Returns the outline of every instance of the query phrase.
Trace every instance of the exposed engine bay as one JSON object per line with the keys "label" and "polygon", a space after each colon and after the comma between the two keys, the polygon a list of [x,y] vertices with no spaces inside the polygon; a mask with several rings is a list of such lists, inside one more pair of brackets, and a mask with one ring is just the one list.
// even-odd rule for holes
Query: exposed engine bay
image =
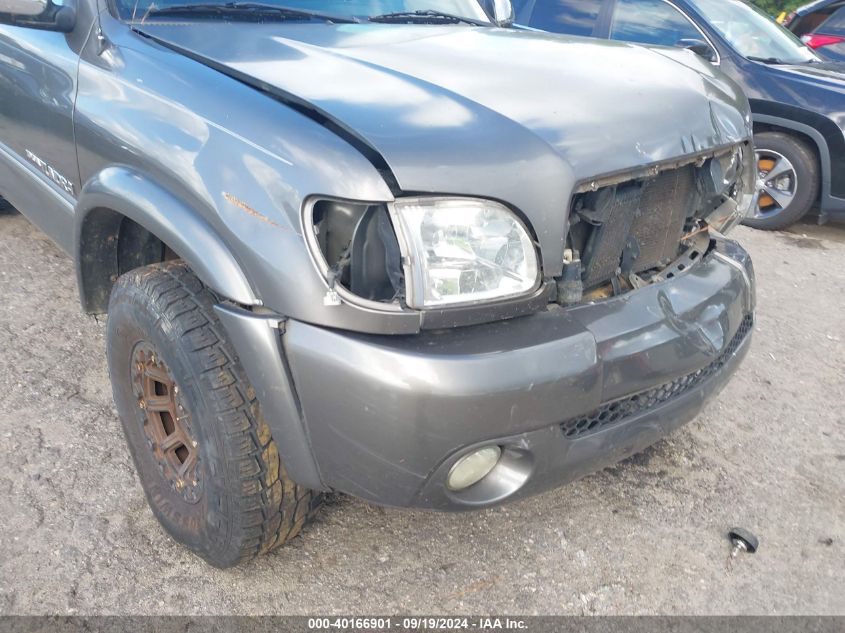
{"label": "exposed engine bay", "polygon": [[558,282],[558,302],[567,305],[614,296],[680,274],[706,253],[709,246],[709,229],[726,230],[742,218],[744,186],[742,178],[747,149],[741,146],[693,159],[689,162],[656,167],[631,179],[630,174],[594,181],[583,186],[574,198],[570,215],[563,275]]}

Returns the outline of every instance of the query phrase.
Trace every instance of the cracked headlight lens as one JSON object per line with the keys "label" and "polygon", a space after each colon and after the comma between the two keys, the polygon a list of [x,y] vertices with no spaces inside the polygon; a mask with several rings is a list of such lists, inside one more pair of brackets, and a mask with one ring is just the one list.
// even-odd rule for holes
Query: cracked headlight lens
{"label": "cracked headlight lens", "polygon": [[394,222],[404,248],[407,302],[410,307],[422,308],[486,302],[530,293],[539,286],[539,266],[535,245],[526,228],[517,216],[504,206],[488,200],[452,198],[398,199],[393,206]]}

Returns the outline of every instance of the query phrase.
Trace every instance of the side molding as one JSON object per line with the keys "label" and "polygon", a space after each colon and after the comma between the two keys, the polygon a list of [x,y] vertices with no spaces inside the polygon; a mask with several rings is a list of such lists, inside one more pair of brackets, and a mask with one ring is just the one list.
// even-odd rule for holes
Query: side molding
{"label": "side molding", "polygon": [[325,489],[316,464],[305,428],[301,409],[285,359],[278,319],[261,316],[233,306],[221,304],[214,308],[226,330],[229,340],[233,345],[255,391],[265,418],[278,447],[281,458],[291,478],[299,484],[315,490]]}
{"label": "side molding", "polygon": [[240,266],[226,245],[208,222],[183,202],[139,173],[128,168],[119,166],[106,168],[84,186],[76,206],[75,223],[75,259],[77,263],[77,274],[83,306],[88,312],[100,312],[107,303],[110,284],[98,283],[104,272],[110,270],[112,276],[117,273],[114,218],[127,217],[157,237],[189,264],[194,273],[208,286],[224,297],[242,305],[261,305]]}
{"label": "side molding", "polygon": [[58,188],[31,164],[23,161],[20,156],[0,141],[0,194],[20,212],[43,231],[66,253],[71,254],[73,246],[73,227],[74,199],[66,192]]}

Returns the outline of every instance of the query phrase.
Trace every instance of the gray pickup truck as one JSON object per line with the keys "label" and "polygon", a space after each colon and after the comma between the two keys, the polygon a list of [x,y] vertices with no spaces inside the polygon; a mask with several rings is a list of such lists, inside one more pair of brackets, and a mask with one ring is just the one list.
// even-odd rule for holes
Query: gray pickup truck
{"label": "gray pickup truck", "polygon": [[148,502],[168,532],[214,565],[230,567],[294,537],[319,505],[322,491],[338,490],[379,504],[447,510],[483,508],[558,486],[640,450],[691,419],[726,382],[748,350],[754,310],[754,273],[747,252],[723,235],[753,206],[755,175],[748,102],[734,83],[691,53],[548,35],[509,28],[512,11],[506,0],[483,6],[472,0],[300,0],[289,4],[187,0],[0,0],[0,193],[74,258],[84,311],[108,314],[108,363],[117,408]]}

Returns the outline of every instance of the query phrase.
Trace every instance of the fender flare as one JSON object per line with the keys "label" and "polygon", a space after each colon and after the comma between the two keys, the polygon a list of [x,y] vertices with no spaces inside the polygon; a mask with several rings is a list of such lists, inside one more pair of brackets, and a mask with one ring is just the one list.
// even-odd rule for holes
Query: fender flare
{"label": "fender flare", "polygon": [[755,114],[753,118],[755,123],[770,125],[799,132],[808,137],[816,144],[819,153],[822,181],[822,194],[826,196],[830,194],[831,174],[831,168],[830,153],[827,141],[823,135],[815,128],[809,125],[792,120],[770,115]]}
{"label": "fender flare", "polygon": [[[101,171],[86,183],[77,201],[74,222],[74,248],[77,276],[83,306],[87,312],[104,312],[107,306],[110,289],[118,271],[115,216],[129,218],[154,235],[184,260],[203,283],[224,297],[238,304],[249,306],[261,305],[261,301],[255,293],[241,267],[229,248],[210,224],[188,205],[141,173],[126,166],[111,166]],[[105,269],[109,283],[98,283]]]}

